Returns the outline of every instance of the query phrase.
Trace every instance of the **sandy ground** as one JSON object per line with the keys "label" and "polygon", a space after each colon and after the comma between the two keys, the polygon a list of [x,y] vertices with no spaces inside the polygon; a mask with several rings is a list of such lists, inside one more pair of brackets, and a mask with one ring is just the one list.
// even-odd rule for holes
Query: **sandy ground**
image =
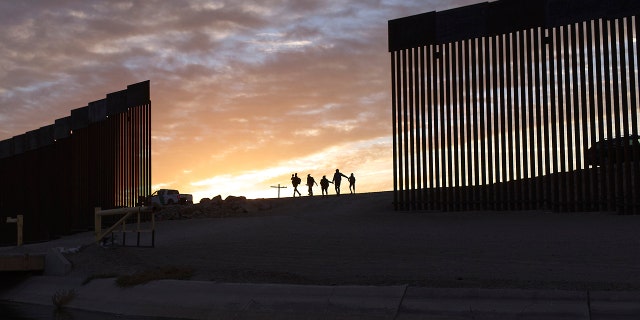
{"label": "sandy ground", "polygon": [[[93,244],[85,247],[79,252],[65,255],[73,264],[72,276],[83,277],[110,273],[127,274],[160,266],[178,266],[194,268],[194,279],[221,282],[284,283],[336,285],[389,285],[402,284],[430,287],[502,288],[592,290],[640,290],[640,216],[623,216],[591,213],[563,214],[543,212],[397,212],[393,210],[391,192],[339,196],[272,199],[272,209],[251,216],[164,221],[157,223],[155,248],[118,247],[106,248]],[[142,242],[147,244],[150,239],[147,235]]]}

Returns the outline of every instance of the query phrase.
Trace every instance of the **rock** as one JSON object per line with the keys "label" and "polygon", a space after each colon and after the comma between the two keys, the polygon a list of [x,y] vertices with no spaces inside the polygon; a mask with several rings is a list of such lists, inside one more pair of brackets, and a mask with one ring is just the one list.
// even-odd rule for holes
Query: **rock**
{"label": "rock", "polygon": [[246,197],[242,196],[238,197],[229,195],[224,201],[227,202],[245,201],[246,201]]}
{"label": "rock", "polygon": [[216,196],[211,199],[211,203],[214,204],[221,205],[223,202],[221,195],[218,195]]}
{"label": "rock", "polygon": [[264,199],[248,199],[243,196],[228,196],[225,200],[219,195],[212,198],[202,198],[198,204],[188,205],[182,205],[164,206],[159,210],[155,212],[156,219],[161,220],[173,220],[199,218],[222,218],[243,215],[254,215],[261,211],[270,210],[274,208],[273,202],[267,201]]}

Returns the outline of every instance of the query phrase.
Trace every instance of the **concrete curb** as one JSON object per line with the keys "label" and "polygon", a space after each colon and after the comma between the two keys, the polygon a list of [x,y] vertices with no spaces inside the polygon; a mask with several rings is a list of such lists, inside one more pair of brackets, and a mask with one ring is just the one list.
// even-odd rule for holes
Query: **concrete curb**
{"label": "concrete curb", "polygon": [[66,307],[76,309],[135,316],[168,317],[191,319],[212,319],[234,317],[238,315],[249,316],[286,315],[294,318],[301,317],[307,318],[319,316],[319,320],[331,315],[376,319],[391,319],[396,315],[406,286],[371,287],[365,286],[313,286],[274,284],[235,284],[194,281],[161,280],[129,288],[120,288],[116,286],[113,279],[96,279],[83,286],[79,279],[71,280],[66,277],[41,276],[28,279],[18,286],[0,294],[0,300],[45,305],[51,305],[51,298],[57,291],[74,289],[77,297]]}
{"label": "concrete curb", "polygon": [[46,305],[52,305],[51,298],[57,291],[73,289],[78,295],[67,307],[74,309],[135,316],[170,317],[188,319],[272,319],[322,319],[338,317],[342,319],[422,319],[426,318],[447,319],[487,318],[494,319],[610,319],[640,319],[640,292],[585,292],[542,290],[488,289],[445,289],[396,286],[313,286],[278,284],[238,284],[195,281],[161,280],[130,288],[118,288],[112,279],[96,279],[83,286],[81,280],[64,277],[41,276],[31,278],[15,287],[0,293],[0,300]]}
{"label": "concrete curb", "polygon": [[434,317],[442,317],[448,319],[487,317],[494,319],[509,319],[513,318],[524,319],[589,319],[589,312],[586,293],[567,291],[533,290],[500,289],[496,290],[486,289],[447,289],[409,288],[401,307],[399,319],[413,319],[419,316],[428,315]]}
{"label": "concrete curb", "polygon": [[640,319],[640,292],[623,291],[613,292],[594,291],[589,293],[591,313],[593,319]]}

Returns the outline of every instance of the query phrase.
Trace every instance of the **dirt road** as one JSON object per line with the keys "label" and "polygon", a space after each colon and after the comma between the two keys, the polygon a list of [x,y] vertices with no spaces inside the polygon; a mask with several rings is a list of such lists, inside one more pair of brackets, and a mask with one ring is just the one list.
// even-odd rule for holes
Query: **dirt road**
{"label": "dirt road", "polygon": [[105,248],[90,244],[78,253],[65,255],[75,265],[72,275],[81,276],[109,273],[128,273],[160,266],[186,266],[195,269],[194,279],[222,282],[256,282],[314,284],[355,284],[378,285],[403,284],[433,287],[532,288],[582,290],[640,290],[640,216],[621,216],[601,214],[562,214],[543,212],[448,212],[394,212],[391,192],[339,196],[272,199],[272,209],[255,216],[164,221],[158,223],[155,248]]}

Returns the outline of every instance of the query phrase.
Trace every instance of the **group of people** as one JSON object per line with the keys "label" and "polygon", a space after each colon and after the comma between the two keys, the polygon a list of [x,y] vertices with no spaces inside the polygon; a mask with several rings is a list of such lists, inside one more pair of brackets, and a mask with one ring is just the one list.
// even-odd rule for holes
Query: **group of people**
{"label": "group of people", "polygon": [[[351,194],[355,193],[355,185],[356,179],[353,173],[349,176],[342,174],[337,168],[331,181],[328,180],[325,174],[320,181],[320,184],[323,196],[328,195],[328,188],[330,183],[334,184],[336,195],[340,195],[340,188],[342,177],[347,178],[349,182],[349,189]],[[294,189],[293,193],[293,197],[295,197],[297,192],[299,197],[301,194],[297,188],[301,183],[302,179],[297,176],[297,173],[293,173],[291,179],[291,181]],[[308,187],[308,195],[313,197],[313,186],[318,184],[312,176],[308,173],[306,184]]]}

